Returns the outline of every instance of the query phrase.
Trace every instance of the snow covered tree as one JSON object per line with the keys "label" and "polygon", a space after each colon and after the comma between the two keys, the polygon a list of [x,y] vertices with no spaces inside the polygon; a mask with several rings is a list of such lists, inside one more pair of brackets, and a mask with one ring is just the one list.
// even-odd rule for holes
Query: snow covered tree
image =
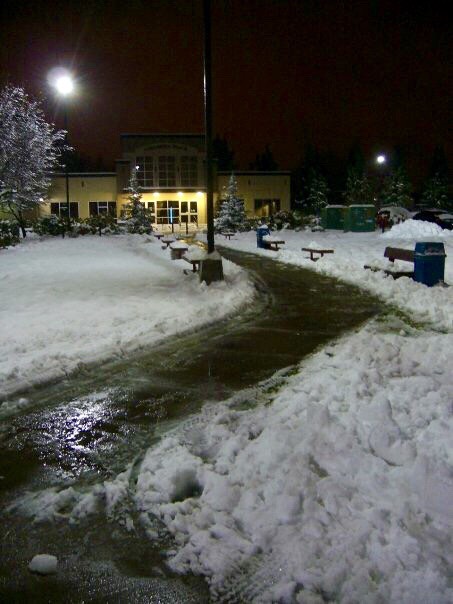
{"label": "snow covered tree", "polygon": [[436,174],[428,179],[425,185],[422,196],[422,203],[426,206],[436,208],[441,208],[451,210],[453,210],[453,203],[449,203],[448,188],[448,182],[447,178],[443,178],[440,174]]}
{"label": "snow covered tree", "polygon": [[12,215],[20,226],[23,236],[26,237],[25,224],[25,213],[34,210],[44,202],[51,180],[50,173],[56,167],[64,145],[61,144],[65,137],[65,131],[55,131],[53,124],[47,123],[39,103],[30,99],[21,87],[6,86],[0,94],[0,209]]}
{"label": "snow covered tree", "polygon": [[327,182],[323,176],[319,173],[312,171],[308,185],[307,205],[309,206],[317,213],[328,204],[328,200],[329,190]]}
{"label": "snow covered tree", "polygon": [[381,194],[383,205],[406,207],[412,206],[411,187],[408,178],[403,168],[400,167],[395,169],[387,175],[384,181]]}
{"label": "snow covered tree", "polygon": [[140,234],[152,232],[151,217],[151,210],[147,209],[141,199],[142,199],[141,188],[138,182],[137,174],[135,168],[133,168],[127,189],[129,203],[124,205],[123,210],[123,216],[127,221],[128,231],[132,233],[140,233]]}
{"label": "snow covered tree", "polygon": [[238,195],[237,179],[232,172],[227,187],[224,187],[223,196],[219,212],[216,221],[216,228],[218,231],[231,230],[241,230],[246,220],[246,215],[243,200]]}
{"label": "snow covered tree", "polygon": [[344,193],[344,200],[346,205],[361,204],[369,204],[373,203],[373,189],[368,175],[363,171],[353,168],[349,168],[346,184],[346,189]]}

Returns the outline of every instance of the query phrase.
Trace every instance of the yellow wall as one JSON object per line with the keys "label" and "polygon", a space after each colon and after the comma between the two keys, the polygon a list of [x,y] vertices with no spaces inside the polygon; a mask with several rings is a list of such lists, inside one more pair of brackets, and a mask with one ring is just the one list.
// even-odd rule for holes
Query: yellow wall
{"label": "yellow wall", "polygon": [[[85,218],[89,217],[89,201],[116,201],[117,196],[116,175],[109,176],[87,176],[81,175],[73,176],[69,175],[69,192],[70,202],[79,202],[79,218]],[[52,178],[52,183],[48,195],[50,202],[66,202],[66,184],[65,177],[59,175]],[[50,203],[43,204],[42,214],[50,214]]]}
{"label": "yellow wall", "polygon": [[[128,202],[127,193],[117,191],[117,178],[114,174],[90,176],[76,175],[69,177],[70,202],[79,202],[79,218],[89,218],[89,201],[117,201],[117,217],[121,216],[122,207]],[[244,199],[247,216],[255,216],[254,199],[279,199],[281,210],[290,210],[290,174],[272,174],[266,175],[254,173],[239,173],[235,175],[238,183],[238,193]],[[184,191],[180,194],[176,191],[169,192],[160,191],[142,193],[142,199],[146,204],[150,201],[166,200],[189,201],[197,201],[198,209],[198,224],[205,224],[207,219],[206,212],[206,193],[188,192]],[[49,191],[49,202],[65,202],[66,198],[66,190],[65,177],[58,175],[53,178],[51,187]],[[217,206],[222,195],[223,187],[227,187],[230,175],[220,173],[217,177],[217,190],[214,195],[214,200]],[[43,205],[41,214],[50,214],[50,203]]]}
{"label": "yellow wall", "polygon": [[[290,174],[269,174],[264,175],[251,172],[243,174],[235,173],[238,185],[238,195],[244,200],[244,204],[247,216],[251,217],[255,215],[255,207],[254,203],[255,199],[280,199],[280,206],[281,210],[290,210]],[[224,188],[228,185],[230,174],[218,174],[217,178],[218,182],[218,193],[216,196],[217,203],[223,195]]]}

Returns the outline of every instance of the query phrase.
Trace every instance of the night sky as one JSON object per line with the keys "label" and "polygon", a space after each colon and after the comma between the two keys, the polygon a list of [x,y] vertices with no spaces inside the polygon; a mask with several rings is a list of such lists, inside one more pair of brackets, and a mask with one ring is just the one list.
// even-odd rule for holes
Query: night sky
{"label": "night sky", "polygon": [[[443,145],[450,158],[453,140],[448,135],[451,92],[452,34],[446,3],[403,1],[334,1],[212,0],[214,132],[227,136],[241,168],[245,168],[268,142],[281,169],[295,168],[307,142],[344,157],[354,142],[359,142],[368,156],[400,144],[406,151],[409,169],[415,178],[427,170],[434,145]],[[24,86],[29,93],[46,95],[48,116],[61,126],[61,117],[46,80],[48,71],[57,65],[69,67],[78,78],[78,96],[71,101],[69,119],[71,142],[78,150],[95,158],[100,154],[108,163],[119,156],[119,134],[125,132],[203,132],[202,0],[154,0],[54,2],[3,0],[0,10],[0,50],[1,84],[8,82]]]}

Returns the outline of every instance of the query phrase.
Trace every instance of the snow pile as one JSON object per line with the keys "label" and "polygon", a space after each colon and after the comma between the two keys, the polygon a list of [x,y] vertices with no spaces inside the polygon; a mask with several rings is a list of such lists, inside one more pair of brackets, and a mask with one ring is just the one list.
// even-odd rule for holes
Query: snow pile
{"label": "snow pile", "polygon": [[[225,281],[206,286],[200,283],[197,274],[184,275],[183,270],[188,265],[182,260],[171,261],[170,250],[163,250],[155,238],[128,235],[113,237],[88,236],[75,239],[26,240],[20,246],[1,252],[0,279],[2,305],[0,311],[0,401],[35,384],[61,378],[90,364],[125,355],[142,348],[151,346],[173,335],[219,319],[238,310],[253,299],[255,289],[244,271],[230,262],[224,261]],[[9,413],[15,405],[18,409],[22,406],[6,400],[6,407],[0,406],[0,414]]]}
{"label": "snow pile", "polygon": [[399,334],[387,333],[371,323],[366,329],[320,352],[303,364],[299,374],[289,380],[272,405],[244,411],[234,407],[234,400],[191,421],[148,452],[140,467],[135,496],[138,512],[156,514],[174,535],[179,548],[169,563],[176,571],[208,575],[212,591],[226,599],[234,592],[239,601],[272,602],[349,602],[448,603],[453,597],[447,578],[452,558],[453,496],[451,433],[453,428],[451,374],[453,335],[424,334],[406,327]]}
{"label": "snow pile", "polygon": [[419,220],[408,219],[404,222],[392,226],[392,228],[381,235],[381,237],[390,239],[394,238],[407,239],[417,239],[429,237],[453,237],[453,232],[443,228],[438,225],[430,222]]}
{"label": "snow pile", "polygon": [[35,556],[34,556],[28,566],[30,571],[38,574],[45,575],[53,574],[57,572],[57,567],[58,561],[56,557],[52,555],[44,554],[40,554]]}

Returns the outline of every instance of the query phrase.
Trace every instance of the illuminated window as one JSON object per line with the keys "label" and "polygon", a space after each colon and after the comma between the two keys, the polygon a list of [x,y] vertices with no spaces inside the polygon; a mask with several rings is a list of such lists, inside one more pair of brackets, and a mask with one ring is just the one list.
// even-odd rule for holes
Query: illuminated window
{"label": "illuminated window", "polygon": [[264,217],[269,216],[279,211],[280,211],[280,199],[255,199],[254,202],[255,215],[260,217]]}
{"label": "illuminated window", "polygon": [[196,187],[198,184],[198,166],[197,157],[187,156],[181,156],[180,160],[180,164],[181,186],[192,187]]}
{"label": "illuminated window", "polygon": [[116,202],[106,201],[89,201],[89,210],[90,216],[94,216],[102,214],[107,214],[111,216],[116,217]]}
{"label": "illuminated window", "polygon": [[172,187],[176,186],[176,173],[175,156],[159,156],[158,160],[159,174],[159,187]]}
{"label": "illuminated window", "polygon": [[153,157],[141,156],[136,158],[137,177],[140,187],[153,187]]}
{"label": "illuminated window", "polygon": [[154,223],[156,222],[156,216],[155,203],[154,201],[145,202],[147,203],[147,209],[150,211],[151,215],[151,222]]}
{"label": "illuminated window", "polygon": [[[62,217],[67,217],[67,204],[64,202],[53,202],[49,205],[51,205],[51,214]],[[70,202],[70,217],[75,218],[79,218],[79,206],[78,202]]]}

